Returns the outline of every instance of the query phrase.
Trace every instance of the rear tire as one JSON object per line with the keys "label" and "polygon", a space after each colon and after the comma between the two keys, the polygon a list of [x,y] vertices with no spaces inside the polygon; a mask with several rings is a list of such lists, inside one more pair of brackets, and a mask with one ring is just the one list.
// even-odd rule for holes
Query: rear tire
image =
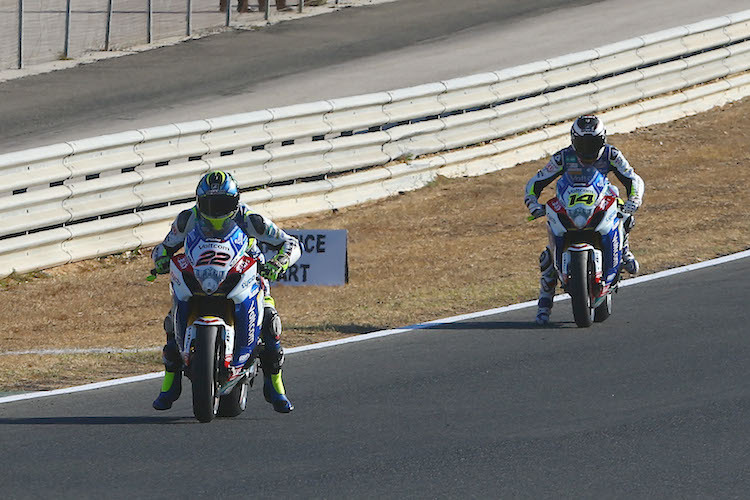
{"label": "rear tire", "polygon": [[579,327],[588,327],[592,325],[594,317],[594,311],[591,307],[591,303],[588,288],[588,260],[589,252],[571,252],[571,257],[569,265],[570,278],[568,288],[571,298],[574,320]]}
{"label": "rear tire", "polygon": [[211,326],[198,326],[195,339],[195,350],[192,356],[190,368],[191,372],[193,409],[195,417],[201,422],[211,422],[218,411],[219,402],[218,391],[218,370],[221,353],[217,346],[218,328]]}
{"label": "rear tire", "polygon": [[594,315],[594,322],[602,322],[606,320],[610,315],[612,311],[612,303],[613,299],[611,293],[606,296],[606,297],[604,302],[595,308]]}
{"label": "rear tire", "polygon": [[220,397],[220,400],[217,415],[223,417],[234,417],[239,415],[246,409],[249,382],[246,376],[243,380],[236,385],[229,394]]}

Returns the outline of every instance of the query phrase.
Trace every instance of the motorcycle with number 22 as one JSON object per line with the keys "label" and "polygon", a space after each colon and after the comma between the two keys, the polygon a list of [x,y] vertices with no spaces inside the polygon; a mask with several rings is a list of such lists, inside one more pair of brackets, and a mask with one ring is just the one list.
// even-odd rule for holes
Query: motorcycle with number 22
{"label": "motorcycle with number 22", "polygon": [[566,170],[556,185],[556,195],[545,204],[550,249],[554,257],[554,265],[564,290],[570,295],[574,319],[578,327],[589,327],[595,322],[601,322],[607,319],[612,311],[613,293],[617,291],[622,263],[625,231],[623,222],[627,216],[620,211],[621,202],[617,190],[598,169],[592,166]]}
{"label": "motorcycle with number 22", "polygon": [[263,264],[246,253],[253,241],[230,219],[221,229],[217,230],[207,222],[201,221],[186,236],[184,253],[173,255],[170,264],[170,290],[176,305],[173,315],[175,323],[182,320],[187,326],[181,339],[180,329],[175,326],[177,344],[181,351],[185,374],[192,383],[192,404],[195,417],[202,422],[210,422],[216,416],[234,417],[246,409],[248,390],[258,373],[260,354],[263,348],[262,335],[265,292],[258,278],[259,265]]}

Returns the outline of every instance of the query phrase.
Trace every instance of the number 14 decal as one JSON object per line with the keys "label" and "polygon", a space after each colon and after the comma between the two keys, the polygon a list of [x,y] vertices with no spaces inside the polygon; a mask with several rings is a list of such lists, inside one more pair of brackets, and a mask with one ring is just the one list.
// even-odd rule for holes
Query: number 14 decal
{"label": "number 14 decal", "polygon": [[224,265],[229,261],[231,257],[229,254],[221,252],[216,252],[212,250],[208,250],[203,253],[199,258],[195,266],[212,265]]}
{"label": "number 14 decal", "polygon": [[594,195],[591,193],[581,194],[571,193],[569,200],[569,207],[579,203],[582,203],[586,205],[592,205],[594,201]]}

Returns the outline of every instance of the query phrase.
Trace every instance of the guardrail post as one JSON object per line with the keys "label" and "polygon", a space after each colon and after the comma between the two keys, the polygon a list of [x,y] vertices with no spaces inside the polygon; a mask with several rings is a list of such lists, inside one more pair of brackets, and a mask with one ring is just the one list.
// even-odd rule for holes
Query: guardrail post
{"label": "guardrail post", "polygon": [[230,27],[231,17],[231,0],[227,0],[226,20],[226,27]]}
{"label": "guardrail post", "polygon": [[271,0],[266,0],[265,5],[265,12],[264,17],[266,21],[268,21],[270,16],[270,6]]}
{"label": "guardrail post", "polygon": [[186,36],[191,36],[192,26],[192,0],[187,0],[187,19]]}
{"label": "guardrail post", "polygon": [[68,59],[69,57],[70,34],[71,12],[71,0],[66,0],[66,9],[65,30],[64,51],[63,55],[64,59]]}
{"label": "guardrail post", "polygon": [[106,28],[105,39],[105,51],[110,51],[111,30],[111,26],[113,11],[113,0],[108,0],[108,7]]}
{"label": "guardrail post", "polygon": [[23,20],[24,2],[23,0],[19,0],[19,4],[18,9],[19,9],[18,20],[18,69],[23,69]]}
{"label": "guardrail post", "polygon": [[147,43],[150,44],[152,43],[152,38],[153,16],[153,7],[152,0],[147,0]]}
{"label": "guardrail post", "polygon": [[298,12],[301,13],[303,12],[303,8],[304,0],[299,0],[298,8]]}

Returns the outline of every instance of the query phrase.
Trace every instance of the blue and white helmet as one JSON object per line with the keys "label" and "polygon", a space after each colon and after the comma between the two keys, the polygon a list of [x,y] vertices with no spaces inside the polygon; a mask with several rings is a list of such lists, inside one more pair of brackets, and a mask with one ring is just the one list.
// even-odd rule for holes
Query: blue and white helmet
{"label": "blue and white helmet", "polygon": [[584,163],[592,163],[599,159],[604,151],[606,140],[606,130],[603,121],[594,115],[585,115],[578,118],[573,124],[571,128],[571,143],[580,161]]}
{"label": "blue and white helmet", "polygon": [[199,214],[203,217],[213,222],[223,221],[235,215],[239,207],[239,191],[237,183],[229,173],[222,171],[213,171],[204,175],[199,182],[196,189],[197,207]]}

